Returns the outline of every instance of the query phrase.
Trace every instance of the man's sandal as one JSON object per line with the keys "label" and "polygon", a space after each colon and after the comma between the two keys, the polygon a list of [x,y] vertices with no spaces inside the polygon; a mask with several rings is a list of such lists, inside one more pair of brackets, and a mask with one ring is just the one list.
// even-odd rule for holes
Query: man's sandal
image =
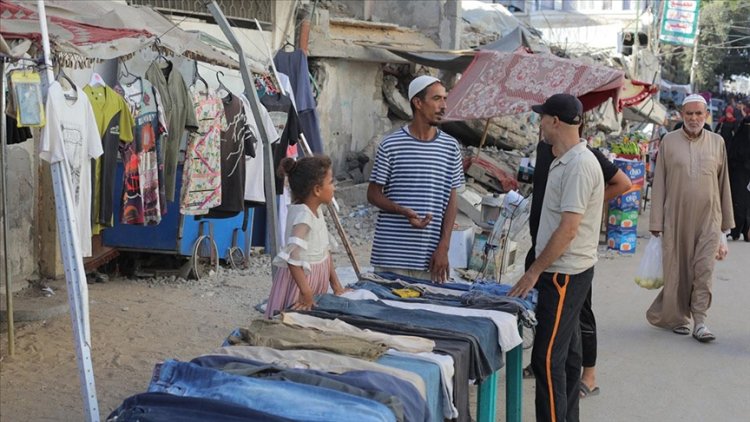
{"label": "man's sandal", "polygon": [[526,366],[528,367],[523,368],[522,375],[524,380],[525,379],[531,379],[535,378],[531,365]]}
{"label": "man's sandal", "polygon": [[686,335],[690,334],[690,327],[687,325],[682,325],[675,327],[672,329],[673,333],[680,335]]}
{"label": "man's sandal", "polygon": [[695,327],[696,328],[692,335],[695,339],[702,343],[705,343],[713,341],[717,338],[715,336],[705,325],[701,324]]}
{"label": "man's sandal", "polygon": [[599,394],[600,393],[600,389],[597,385],[592,389],[589,388],[585,383],[581,382],[580,383],[580,398],[586,398],[590,396],[595,396]]}

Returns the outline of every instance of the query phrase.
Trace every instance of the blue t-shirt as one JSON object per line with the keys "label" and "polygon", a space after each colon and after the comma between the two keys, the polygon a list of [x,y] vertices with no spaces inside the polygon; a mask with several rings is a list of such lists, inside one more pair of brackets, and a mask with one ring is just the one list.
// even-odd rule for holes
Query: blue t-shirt
{"label": "blue t-shirt", "polygon": [[411,136],[405,129],[401,128],[386,137],[379,145],[369,182],[382,185],[385,196],[399,205],[413,210],[422,217],[429,212],[433,217],[428,226],[423,229],[414,228],[403,215],[383,212],[379,213],[377,220],[371,258],[371,265],[384,267],[423,270],[427,270],[433,253],[438,245],[444,215],[452,189],[458,188],[464,183],[461,153],[457,141],[452,136],[440,131],[432,141],[421,141]]}

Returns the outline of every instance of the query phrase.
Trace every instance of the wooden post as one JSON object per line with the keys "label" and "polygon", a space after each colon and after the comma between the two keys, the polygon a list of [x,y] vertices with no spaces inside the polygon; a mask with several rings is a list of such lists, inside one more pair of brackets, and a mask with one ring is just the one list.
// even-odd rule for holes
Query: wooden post
{"label": "wooden post", "polygon": [[476,156],[478,158],[481,152],[481,148],[482,148],[486,140],[486,139],[489,129],[491,119],[488,118],[485,127],[483,131],[482,137],[481,137],[479,146],[477,150]]}

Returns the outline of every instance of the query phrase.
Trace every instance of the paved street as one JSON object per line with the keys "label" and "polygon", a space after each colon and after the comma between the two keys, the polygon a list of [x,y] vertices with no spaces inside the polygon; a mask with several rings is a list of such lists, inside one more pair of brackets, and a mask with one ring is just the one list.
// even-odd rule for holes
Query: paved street
{"label": "paved street", "polygon": [[[718,338],[714,343],[701,344],[689,336],[681,336],[649,326],[644,314],[658,291],[645,290],[634,284],[633,277],[648,239],[640,238],[636,256],[599,260],[594,281],[593,301],[598,327],[598,378],[601,394],[581,401],[581,420],[614,422],[625,421],[664,422],[691,421],[745,421],[750,413],[750,326],[746,317],[750,298],[750,243],[729,241],[730,253],[726,261],[718,263],[715,275],[712,306],[709,311],[707,324]],[[525,421],[534,421],[534,380],[524,380],[523,412]],[[498,420],[504,420],[504,384],[498,388]],[[524,365],[529,362],[531,350],[524,352]],[[649,214],[641,215],[641,222],[646,222]],[[644,236],[645,227],[638,230]]]}

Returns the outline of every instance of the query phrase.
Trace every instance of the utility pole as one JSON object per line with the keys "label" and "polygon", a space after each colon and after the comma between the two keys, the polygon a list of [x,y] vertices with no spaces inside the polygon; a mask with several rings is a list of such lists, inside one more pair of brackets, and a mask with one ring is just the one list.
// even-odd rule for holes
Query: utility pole
{"label": "utility pole", "polygon": [[638,80],[637,73],[638,51],[639,44],[640,40],[639,33],[639,26],[641,14],[640,5],[640,0],[636,0],[636,17],[635,26],[633,47],[632,52],[633,61],[632,62],[631,80]]}
{"label": "utility pole", "polygon": [[700,31],[700,19],[698,16],[698,28],[696,32],[693,48],[693,54],[690,69],[690,76],[689,81],[691,92],[695,92],[694,80],[695,82],[695,70],[697,66],[697,55],[699,39]]}

